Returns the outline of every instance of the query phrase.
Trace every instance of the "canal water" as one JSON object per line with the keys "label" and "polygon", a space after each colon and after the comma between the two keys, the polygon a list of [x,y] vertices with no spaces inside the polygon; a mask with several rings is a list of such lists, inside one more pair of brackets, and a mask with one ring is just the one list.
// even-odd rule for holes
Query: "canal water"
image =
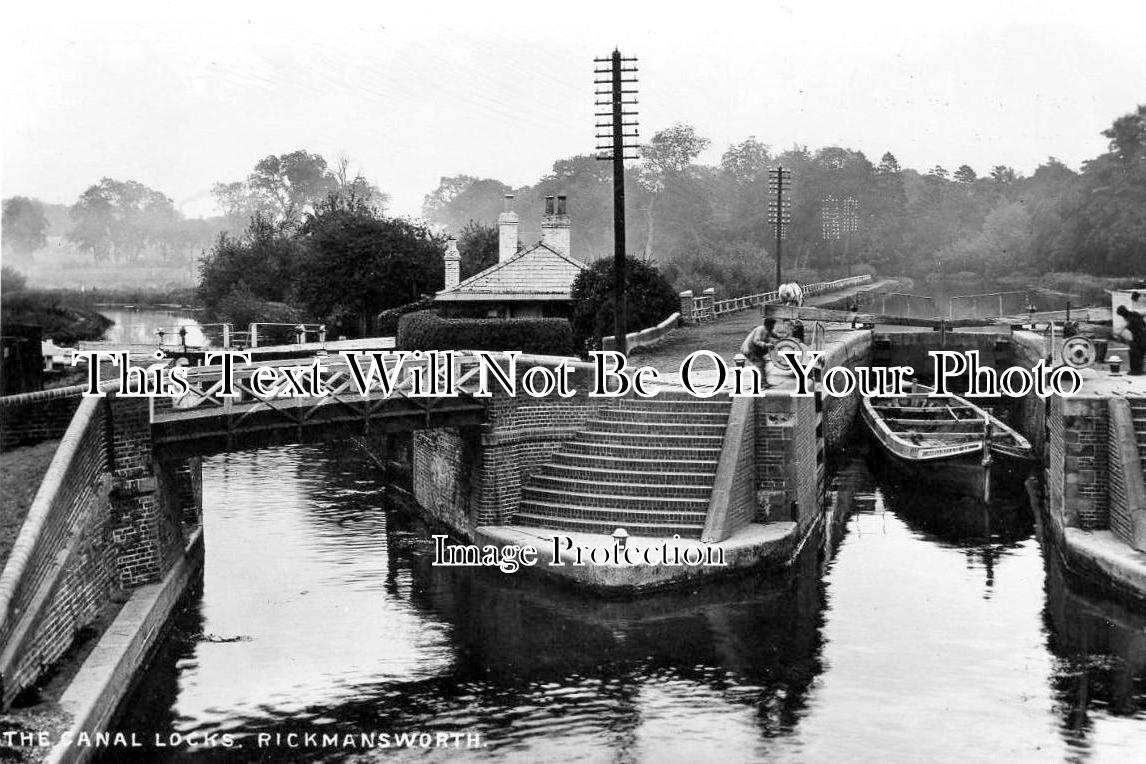
{"label": "canal water", "polygon": [[1076,590],[1041,552],[1035,520],[1022,502],[985,508],[914,491],[881,472],[858,443],[840,463],[832,486],[836,517],[804,552],[792,574],[742,578],[632,601],[601,601],[526,578],[482,570],[433,568],[428,530],[398,500],[388,499],[372,463],[344,445],[289,447],[217,456],[204,462],[205,569],[202,587],[178,619],[116,728],[200,742],[231,733],[242,749],[203,746],[127,751],[139,760],[279,760],[342,761],[423,759],[425,750],[258,747],[257,734],[328,733],[478,732],[485,749],[430,750],[433,760],[634,762],[673,761],[954,761],[1139,760],[1146,748],[1146,616]]}
{"label": "canal water", "polygon": [[114,322],[104,333],[103,340],[117,344],[156,345],[159,339],[156,330],[164,330],[164,341],[170,344],[179,341],[179,329],[185,329],[187,345],[201,345],[205,341],[193,311],[179,310],[137,309],[121,307],[100,307],[97,311]]}

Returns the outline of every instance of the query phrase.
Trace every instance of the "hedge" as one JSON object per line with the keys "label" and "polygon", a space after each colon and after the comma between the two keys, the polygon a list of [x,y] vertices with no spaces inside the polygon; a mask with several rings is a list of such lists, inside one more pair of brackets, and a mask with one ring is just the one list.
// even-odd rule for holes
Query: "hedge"
{"label": "hedge", "polygon": [[430,310],[434,305],[434,299],[431,295],[416,301],[383,311],[376,316],[375,329],[380,336],[396,336],[398,332],[398,327],[401,317],[412,312]]}
{"label": "hedge", "polygon": [[462,318],[442,318],[433,311],[422,311],[405,314],[399,319],[396,343],[398,350],[516,350],[528,354],[572,356],[576,353],[571,325],[563,318],[474,319]]}

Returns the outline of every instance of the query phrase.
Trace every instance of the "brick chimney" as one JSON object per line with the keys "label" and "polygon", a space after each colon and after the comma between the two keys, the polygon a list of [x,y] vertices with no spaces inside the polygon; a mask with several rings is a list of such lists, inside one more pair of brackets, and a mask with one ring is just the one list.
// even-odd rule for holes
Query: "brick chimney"
{"label": "brick chimney", "polygon": [[504,211],[498,215],[499,249],[499,262],[504,262],[516,254],[518,246],[518,230],[519,220],[512,208],[514,195],[506,194],[504,198]]}
{"label": "brick chimney", "polygon": [[445,274],[444,285],[444,289],[447,290],[454,288],[460,283],[460,255],[455,238],[451,237],[447,240],[447,245],[444,257]]}
{"label": "brick chimney", "polygon": [[542,237],[542,243],[567,256],[571,254],[570,240],[571,232],[570,218],[567,212],[566,195],[546,196],[545,213],[541,221]]}

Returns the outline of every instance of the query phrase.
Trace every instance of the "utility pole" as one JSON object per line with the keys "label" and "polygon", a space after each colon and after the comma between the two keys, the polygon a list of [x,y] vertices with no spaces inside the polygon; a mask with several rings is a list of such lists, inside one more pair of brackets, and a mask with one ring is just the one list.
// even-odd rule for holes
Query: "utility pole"
{"label": "utility pole", "polygon": [[[626,139],[637,139],[637,110],[626,111],[624,106],[637,105],[636,88],[625,89],[625,84],[638,82],[636,78],[622,75],[637,72],[636,58],[625,58],[615,49],[610,58],[595,58],[596,107],[609,107],[609,111],[596,111],[597,159],[611,160],[613,164],[614,202],[614,334],[617,351],[627,353],[627,328],[625,299],[626,269],[624,165],[625,159],[637,159],[635,152],[638,147],[636,143],[625,143]],[[601,117],[610,117],[610,122],[600,122]],[[632,150],[634,155],[626,156],[625,150]],[[598,64],[609,64],[609,68],[600,68]],[[601,133],[602,128],[609,128],[609,132]],[[601,89],[600,85],[606,85],[609,89]]]}
{"label": "utility pole", "polygon": [[769,191],[774,194],[774,200],[769,202],[769,223],[775,226],[776,259],[775,268],[776,289],[780,289],[781,280],[782,240],[787,237],[787,232],[791,219],[791,202],[789,196],[792,179],[792,172],[779,166],[768,170],[769,176]]}

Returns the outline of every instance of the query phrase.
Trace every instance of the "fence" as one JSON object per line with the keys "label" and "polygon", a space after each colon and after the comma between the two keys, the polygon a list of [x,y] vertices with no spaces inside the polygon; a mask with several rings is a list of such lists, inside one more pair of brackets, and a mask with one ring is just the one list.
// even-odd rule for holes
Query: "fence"
{"label": "fence", "polygon": [[892,292],[878,295],[878,304],[874,296],[864,307],[874,313],[912,318],[939,318],[939,313],[934,297]]}
{"label": "fence", "polygon": [[249,331],[249,347],[254,348],[271,345],[303,344],[309,341],[318,342],[326,342],[326,325],[314,324],[274,323],[259,322],[250,324]]}
{"label": "fence", "polygon": [[1032,303],[1027,291],[1006,292],[972,295],[954,296],[950,298],[949,319],[972,319],[993,317],[1026,313]]}
{"label": "fence", "polygon": [[[722,300],[715,300],[711,288],[699,296],[692,298],[691,310],[686,313],[690,323],[701,323],[708,320],[716,320],[722,316],[779,300],[778,290]],[[809,284],[802,287],[803,295],[807,297],[872,282],[872,275],[862,275],[832,281]]]}

